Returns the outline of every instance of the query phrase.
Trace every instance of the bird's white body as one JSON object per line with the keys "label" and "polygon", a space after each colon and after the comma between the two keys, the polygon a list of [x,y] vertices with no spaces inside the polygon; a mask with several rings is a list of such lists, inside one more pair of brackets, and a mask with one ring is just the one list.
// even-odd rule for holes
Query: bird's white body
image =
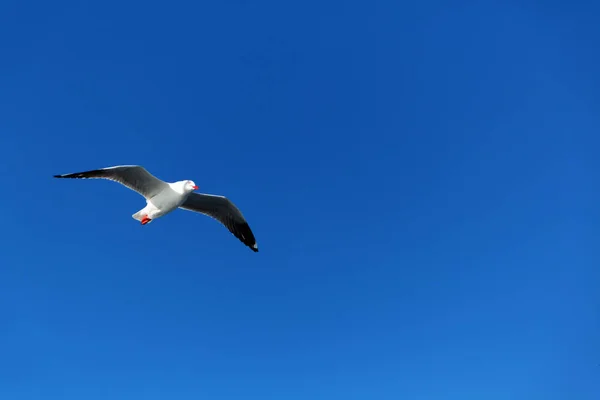
{"label": "bird's white body", "polygon": [[258,251],[257,243],[249,226],[239,209],[229,200],[225,196],[197,193],[192,193],[199,188],[193,181],[187,180],[170,183],[160,180],[148,172],[145,168],[135,165],[122,165],[100,169],[53,176],[57,178],[93,179],[106,179],[117,182],[142,195],[146,200],[146,206],[131,216],[144,225],[173,211],[178,208],[197,212],[206,215],[219,221],[235,236],[243,243],[254,251]]}
{"label": "bird's white body", "polygon": [[138,221],[142,221],[143,217],[146,216],[150,219],[150,222],[155,219],[159,218],[179,208],[193,191],[194,189],[189,187],[188,181],[180,181],[172,183],[168,183],[169,187],[151,198],[146,199],[146,206],[131,216]]}

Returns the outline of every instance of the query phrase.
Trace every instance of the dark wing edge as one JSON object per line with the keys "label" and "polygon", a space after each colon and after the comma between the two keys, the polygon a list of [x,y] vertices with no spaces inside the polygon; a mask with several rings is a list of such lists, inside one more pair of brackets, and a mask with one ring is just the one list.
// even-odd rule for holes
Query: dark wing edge
{"label": "dark wing edge", "polygon": [[222,224],[239,240],[253,251],[258,253],[258,246],[252,230],[239,209],[226,197],[214,195],[195,193],[191,193],[186,200],[180,207],[187,210],[201,213],[210,217],[218,221]]}
{"label": "dark wing edge", "polygon": [[128,188],[139,193],[148,198],[158,193],[168,185],[163,181],[150,174],[144,167],[136,165],[123,165],[92,170],[58,175],[52,176],[56,178],[83,179],[107,179],[119,183]]}

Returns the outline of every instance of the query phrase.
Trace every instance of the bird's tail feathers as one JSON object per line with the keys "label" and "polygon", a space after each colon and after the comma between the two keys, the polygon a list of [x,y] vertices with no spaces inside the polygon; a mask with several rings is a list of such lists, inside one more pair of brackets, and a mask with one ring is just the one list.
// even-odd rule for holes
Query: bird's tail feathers
{"label": "bird's tail feathers", "polygon": [[146,209],[141,209],[143,210],[140,210],[134,214],[133,213],[132,218],[136,220],[141,222],[142,221],[145,210]]}

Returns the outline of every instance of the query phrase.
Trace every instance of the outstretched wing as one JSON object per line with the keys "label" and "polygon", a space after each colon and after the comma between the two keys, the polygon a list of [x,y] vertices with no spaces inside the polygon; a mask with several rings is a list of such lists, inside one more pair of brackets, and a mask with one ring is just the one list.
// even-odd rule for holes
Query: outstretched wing
{"label": "outstretched wing", "polygon": [[58,175],[54,175],[55,178],[90,179],[105,179],[117,182],[149,199],[168,187],[167,183],[157,178],[148,172],[144,167],[135,165],[123,165],[81,172]]}
{"label": "outstretched wing", "polygon": [[236,237],[253,251],[258,253],[258,247],[254,236],[248,224],[239,209],[226,197],[207,194],[191,193],[180,207],[187,210],[198,212],[211,217],[219,221]]}

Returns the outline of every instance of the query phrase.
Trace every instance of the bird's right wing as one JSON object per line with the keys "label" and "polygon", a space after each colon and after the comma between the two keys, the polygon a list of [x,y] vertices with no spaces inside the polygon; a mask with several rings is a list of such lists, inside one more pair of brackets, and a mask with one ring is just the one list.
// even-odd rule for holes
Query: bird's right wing
{"label": "bird's right wing", "polygon": [[148,172],[144,167],[135,165],[124,165],[122,166],[115,166],[106,168],[74,173],[53,176],[56,178],[91,179],[106,179],[117,182],[149,199],[170,186],[167,183],[157,178]]}

